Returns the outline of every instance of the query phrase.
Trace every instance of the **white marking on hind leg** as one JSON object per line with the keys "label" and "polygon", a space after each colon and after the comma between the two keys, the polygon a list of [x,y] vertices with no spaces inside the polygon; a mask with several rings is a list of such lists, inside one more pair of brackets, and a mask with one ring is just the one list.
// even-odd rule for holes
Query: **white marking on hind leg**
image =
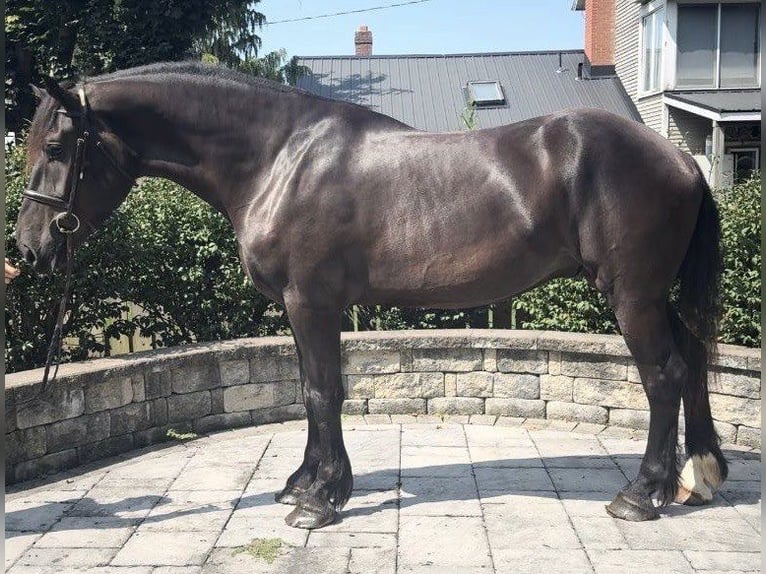
{"label": "white marking on hind leg", "polygon": [[675,502],[686,503],[694,494],[703,504],[712,501],[713,495],[722,482],[718,462],[712,454],[708,453],[702,456],[694,455],[687,460],[680,474],[678,491]]}

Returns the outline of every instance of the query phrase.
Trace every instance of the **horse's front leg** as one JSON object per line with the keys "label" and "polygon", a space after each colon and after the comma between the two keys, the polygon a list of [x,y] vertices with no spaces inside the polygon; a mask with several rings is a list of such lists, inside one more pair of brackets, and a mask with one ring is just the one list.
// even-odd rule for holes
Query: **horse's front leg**
{"label": "horse's front leg", "polygon": [[276,499],[297,506],[286,518],[287,525],[302,528],[319,528],[333,522],[337,513],[349,499],[353,486],[351,466],[344,446],[341,427],[341,410],[344,397],[340,368],[340,344],[341,310],[321,309],[307,303],[297,295],[284,299],[298,351],[303,398],[307,413],[309,429],[303,463],[289,479],[285,488]]}

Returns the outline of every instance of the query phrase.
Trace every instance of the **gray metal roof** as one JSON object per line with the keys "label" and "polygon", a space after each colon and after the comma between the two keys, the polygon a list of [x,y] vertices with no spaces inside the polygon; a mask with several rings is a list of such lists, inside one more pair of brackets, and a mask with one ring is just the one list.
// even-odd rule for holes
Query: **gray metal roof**
{"label": "gray metal roof", "polygon": [[617,77],[577,80],[578,65],[584,61],[583,50],[571,51],[437,55],[410,55],[359,57],[353,56],[300,57],[298,62],[312,71],[300,78],[297,85],[321,96],[361,104],[422,130],[440,132],[464,129],[460,117],[467,105],[463,90],[469,81],[499,80],[506,97],[506,106],[477,107],[476,116],[478,128],[494,127],[570,108],[585,107],[605,109],[641,122],[640,116]]}
{"label": "gray metal roof", "polygon": [[759,89],[751,90],[721,91],[668,92],[666,97],[719,113],[744,112],[761,112],[761,95]]}

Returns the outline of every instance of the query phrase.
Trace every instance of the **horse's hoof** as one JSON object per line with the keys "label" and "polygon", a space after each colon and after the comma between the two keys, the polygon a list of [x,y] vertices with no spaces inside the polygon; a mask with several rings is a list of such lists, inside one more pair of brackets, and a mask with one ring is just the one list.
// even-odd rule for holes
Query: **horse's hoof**
{"label": "horse's hoof", "polygon": [[702,506],[710,503],[711,501],[704,498],[696,492],[690,491],[682,486],[679,486],[674,502],[689,506]]}
{"label": "horse's hoof", "polygon": [[323,506],[320,508],[309,508],[299,505],[286,516],[285,521],[288,525],[296,528],[309,529],[317,529],[332,523],[338,515],[330,505]]}
{"label": "horse's hoof", "polygon": [[275,501],[283,504],[295,506],[298,504],[302,491],[293,487],[287,486],[279,493],[275,495]]}
{"label": "horse's hoof", "polygon": [[659,513],[648,498],[645,504],[640,504],[631,500],[620,492],[616,497],[613,502],[605,507],[608,514],[613,517],[624,520],[638,522],[652,520],[659,518]]}

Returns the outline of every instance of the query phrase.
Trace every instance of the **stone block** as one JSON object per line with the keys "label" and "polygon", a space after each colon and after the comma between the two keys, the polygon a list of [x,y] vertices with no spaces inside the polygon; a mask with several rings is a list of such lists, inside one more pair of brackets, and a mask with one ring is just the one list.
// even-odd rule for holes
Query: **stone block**
{"label": "stone block", "polygon": [[760,379],[756,373],[744,371],[736,372],[727,371],[717,372],[709,372],[708,381],[709,392],[727,395],[756,399],[760,399],[761,393],[761,386]]}
{"label": "stone block", "polygon": [[605,355],[589,355],[569,353],[562,353],[561,374],[569,376],[597,379],[618,380],[627,380],[627,360],[624,358]]}
{"label": "stone block", "polygon": [[252,419],[254,425],[266,424],[276,422],[281,422],[291,420],[300,420],[306,418],[306,410],[304,405],[300,404],[290,404],[292,405],[279,406],[270,408],[254,410],[250,412]]}
{"label": "stone block", "polygon": [[502,373],[495,373],[493,377],[494,382],[493,389],[493,396],[497,398],[507,398],[536,399],[540,397],[540,376],[532,374]]}
{"label": "stone block", "polygon": [[548,363],[548,375],[561,375],[561,367],[562,353],[559,351],[549,351],[548,354],[549,358]]}
{"label": "stone block", "polygon": [[426,400],[421,398],[414,399],[370,399],[368,402],[368,409],[370,414],[426,414]]}
{"label": "stone block", "polygon": [[567,402],[549,401],[546,405],[546,417],[549,419],[554,419],[600,424],[605,424],[608,420],[608,413],[607,409],[602,407],[589,405],[583,405]]}
{"label": "stone block", "polygon": [[14,467],[13,472],[13,477],[15,482],[23,481],[71,468],[79,464],[76,448],[66,450],[50,454],[31,460],[21,462]]}
{"label": "stone block", "polygon": [[413,349],[413,369],[416,371],[424,371],[431,372],[435,371],[448,372],[468,372],[481,370],[483,362],[483,354],[481,349],[460,348],[448,349],[433,348],[431,349]]}
{"label": "stone block", "polygon": [[22,461],[41,457],[46,454],[47,450],[46,433],[46,427],[40,426],[30,428],[17,430],[7,434],[5,438],[5,451],[6,463],[15,464]]}
{"label": "stone block", "polygon": [[641,384],[642,383],[639,372],[637,367],[634,363],[630,362],[627,368],[627,380],[630,382],[637,383]]}
{"label": "stone block", "polygon": [[510,398],[490,398],[486,400],[486,414],[506,417],[541,418],[545,418],[545,402],[542,400],[534,400]]}
{"label": "stone block", "polygon": [[479,398],[457,397],[450,398],[444,397],[442,398],[433,398],[428,400],[427,407],[429,414],[452,414],[461,415],[484,414],[484,399]]}
{"label": "stone block", "polygon": [[153,426],[160,426],[166,424],[168,421],[168,414],[167,399],[163,398],[159,398],[148,402],[150,403],[150,411],[151,421]]}
{"label": "stone block", "polygon": [[56,452],[84,444],[102,440],[110,436],[110,425],[109,420],[110,416],[108,412],[100,412],[92,415],[87,415],[50,424],[46,428],[46,439],[48,447],[48,452]]}
{"label": "stone block", "polygon": [[299,368],[297,355],[275,355],[273,356],[266,356],[250,360],[250,383],[271,382],[299,379]]}
{"label": "stone block", "polygon": [[78,447],[78,456],[80,464],[102,459],[129,451],[134,448],[133,436],[129,434],[115,437],[110,437],[102,441],[91,443]]}
{"label": "stone block", "polygon": [[172,395],[167,398],[168,418],[168,422],[173,422],[190,420],[202,417],[211,414],[211,398],[209,390],[177,395]]}
{"label": "stone block", "polygon": [[346,399],[343,404],[342,411],[343,414],[352,415],[360,415],[367,414],[367,400]]}
{"label": "stone block", "polygon": [[344,354],[342,364],[342,372],[345,374],[371,374],[398,373],[401,369],[400,355],[398,351],[387,351],[362,350],[358,351],[350,351]]}
{"label": "stone block", "polygon": [[458,373],[456,376],[456,385],[457,395],[463,397],[489,397],[493,396],[493,374],[489,372],[484,372],[478,371],[467,373]]}
{"label": "stone block", "polygon": [[548,373],[548,351],[506,349],[501,349],[497,351],[497,367],[499,371],[507,373],[520,373],[541,374]]}
{"label": "stone block", "polygon": [[250,365],[248,360],[242,359],[238,360],[223,360],[219,362],[219,375],[222,386],[231,386],[247,384],[250,379]]}
{"label": "stone block", "polygon": [[648,403],[642,386],[637,384],[624,381],[618,381],[583,378],[575,378],[573,388],[573,398],[576,403],[622,408],[640,409],[648,409]]}
{"label": "stone block", "polygon": [[131,377],[123,376],[125,377],[118,377],[108,378],[102,381],[88,384],[85,388],[85,398],[86,412],[90,414],[96,412],[120,407],[133,402],[133,387]]}
{"label": "stone block", "polygon": [[207,390],[220,386],[219,371],[215,364],[206,363],[185,365],[171,370],[172,390],[174,394],[180,394]]}
{"label": "stone block", "polygon": [[609,425],[635,429],[648,430],[649,426],[650,414],[649,410],[627,409],[621,409],[613,408],[609,410]]}
{"label": "stone block", "polygon": [[498,370],[497,361],[497,349],[488,348],[483,350],[484,359],[483,366],[483,370],[489,372],[495,372]]}
{"label": "stone block", "polygon": [[[736,443],[737,431],[737,427],[732,424],[713,420],[715,430],[721,440],[721,443],[732,444]],[[753,429],[758,431],[760,434],[760,429]],[[739,427],[743,429],[748,427]],[[760,448],[759,444],[758,448]]]}
{"label": "stone block", "polygon": [[169,371],[158,371],[154,372],[150,372],[145,374],[145,395],[147,400],[170,396],[172,392],[172,388],[171,375]]}
{"label": "stone block", "polygon": [[72,418],[82,415],[85,411],[85,401],[83,389],[63,386],[59,388],[54,385],[50,398],[45,400],[37,400],[17,405],[17,428],[23,429],[47,424],[65,419]]}
{"label": "stone block", "polygon": [[134,448],[140,448],[154,444],[164,442],[169,440],[167,433],[170,427],[166,425],[162,426],[156,427],[133,433]]}
{"label": "stone block", "polygon": [[269,383],[258,383],[225,387],[223,397],[224,411],[228,413],[254,410],[285,405],[294,403],[296,398],[296,381],[282,381]]}
{"label": "stone block", "polygon": [[400,349],[400,356],[401,372],[413,372],[413,354],[411,349]]}
{"label": "stone block", "polygon": [[736,444],[754,448],[761,449],[761,429],[748,427],[749,426],[740,425],[737,429]]}
{"label": "stone block", "polygon": [[222,414],[224,411],[223,395],[224,393],[223,388],[214,388],[210,390],[211,396],[211,410],[212,414]]}
{"label": "stone block", "polygon": [[131,376],[132,387],[133,395],[133,402],[136,403],[142,402],[146,400],[145,389],[145,382],[143,374],[139,374]]}
{"label": "stone block", "polygon": [[711,412],[714,419],[725,422],[737,425],[743,425],[755,428],[759,428],[761,423],[760,404],[760,400],[737,397],[712,393],[710,397]]}
{"label": "stone block", "polygon": [[540,375],[540,398],[546,400],[553,400],[567,402],[573,401],[573,394],[574,378],[562,375],[545,375]]}
{"label": "stone block", "polygon": [[348,397],[356,399],[383,398],[430,398],[444,395],[444,375],[440,373],[426,372],[428,373],[401,373],[370,375],[348,375]]}
{"label": "stone block", "polygon": [[457,377],[455,373],[446,373],[444,375],[445,397],[457,397]]}
{"label": "stone block", "polygon": [[239,412],[235,413],[214,414],[195,420],[193,423],[194,433],[203,434],[215,431],[242,427],[252,425],[252,420],[249,412]]}
{"label": "stone block", "polygon": [[152,426],[151,405],[147,402],[141,403],[132,403],[109,412],[110,420],[110,434],[114,436],[131,433],[137,431],[146,429]]}

